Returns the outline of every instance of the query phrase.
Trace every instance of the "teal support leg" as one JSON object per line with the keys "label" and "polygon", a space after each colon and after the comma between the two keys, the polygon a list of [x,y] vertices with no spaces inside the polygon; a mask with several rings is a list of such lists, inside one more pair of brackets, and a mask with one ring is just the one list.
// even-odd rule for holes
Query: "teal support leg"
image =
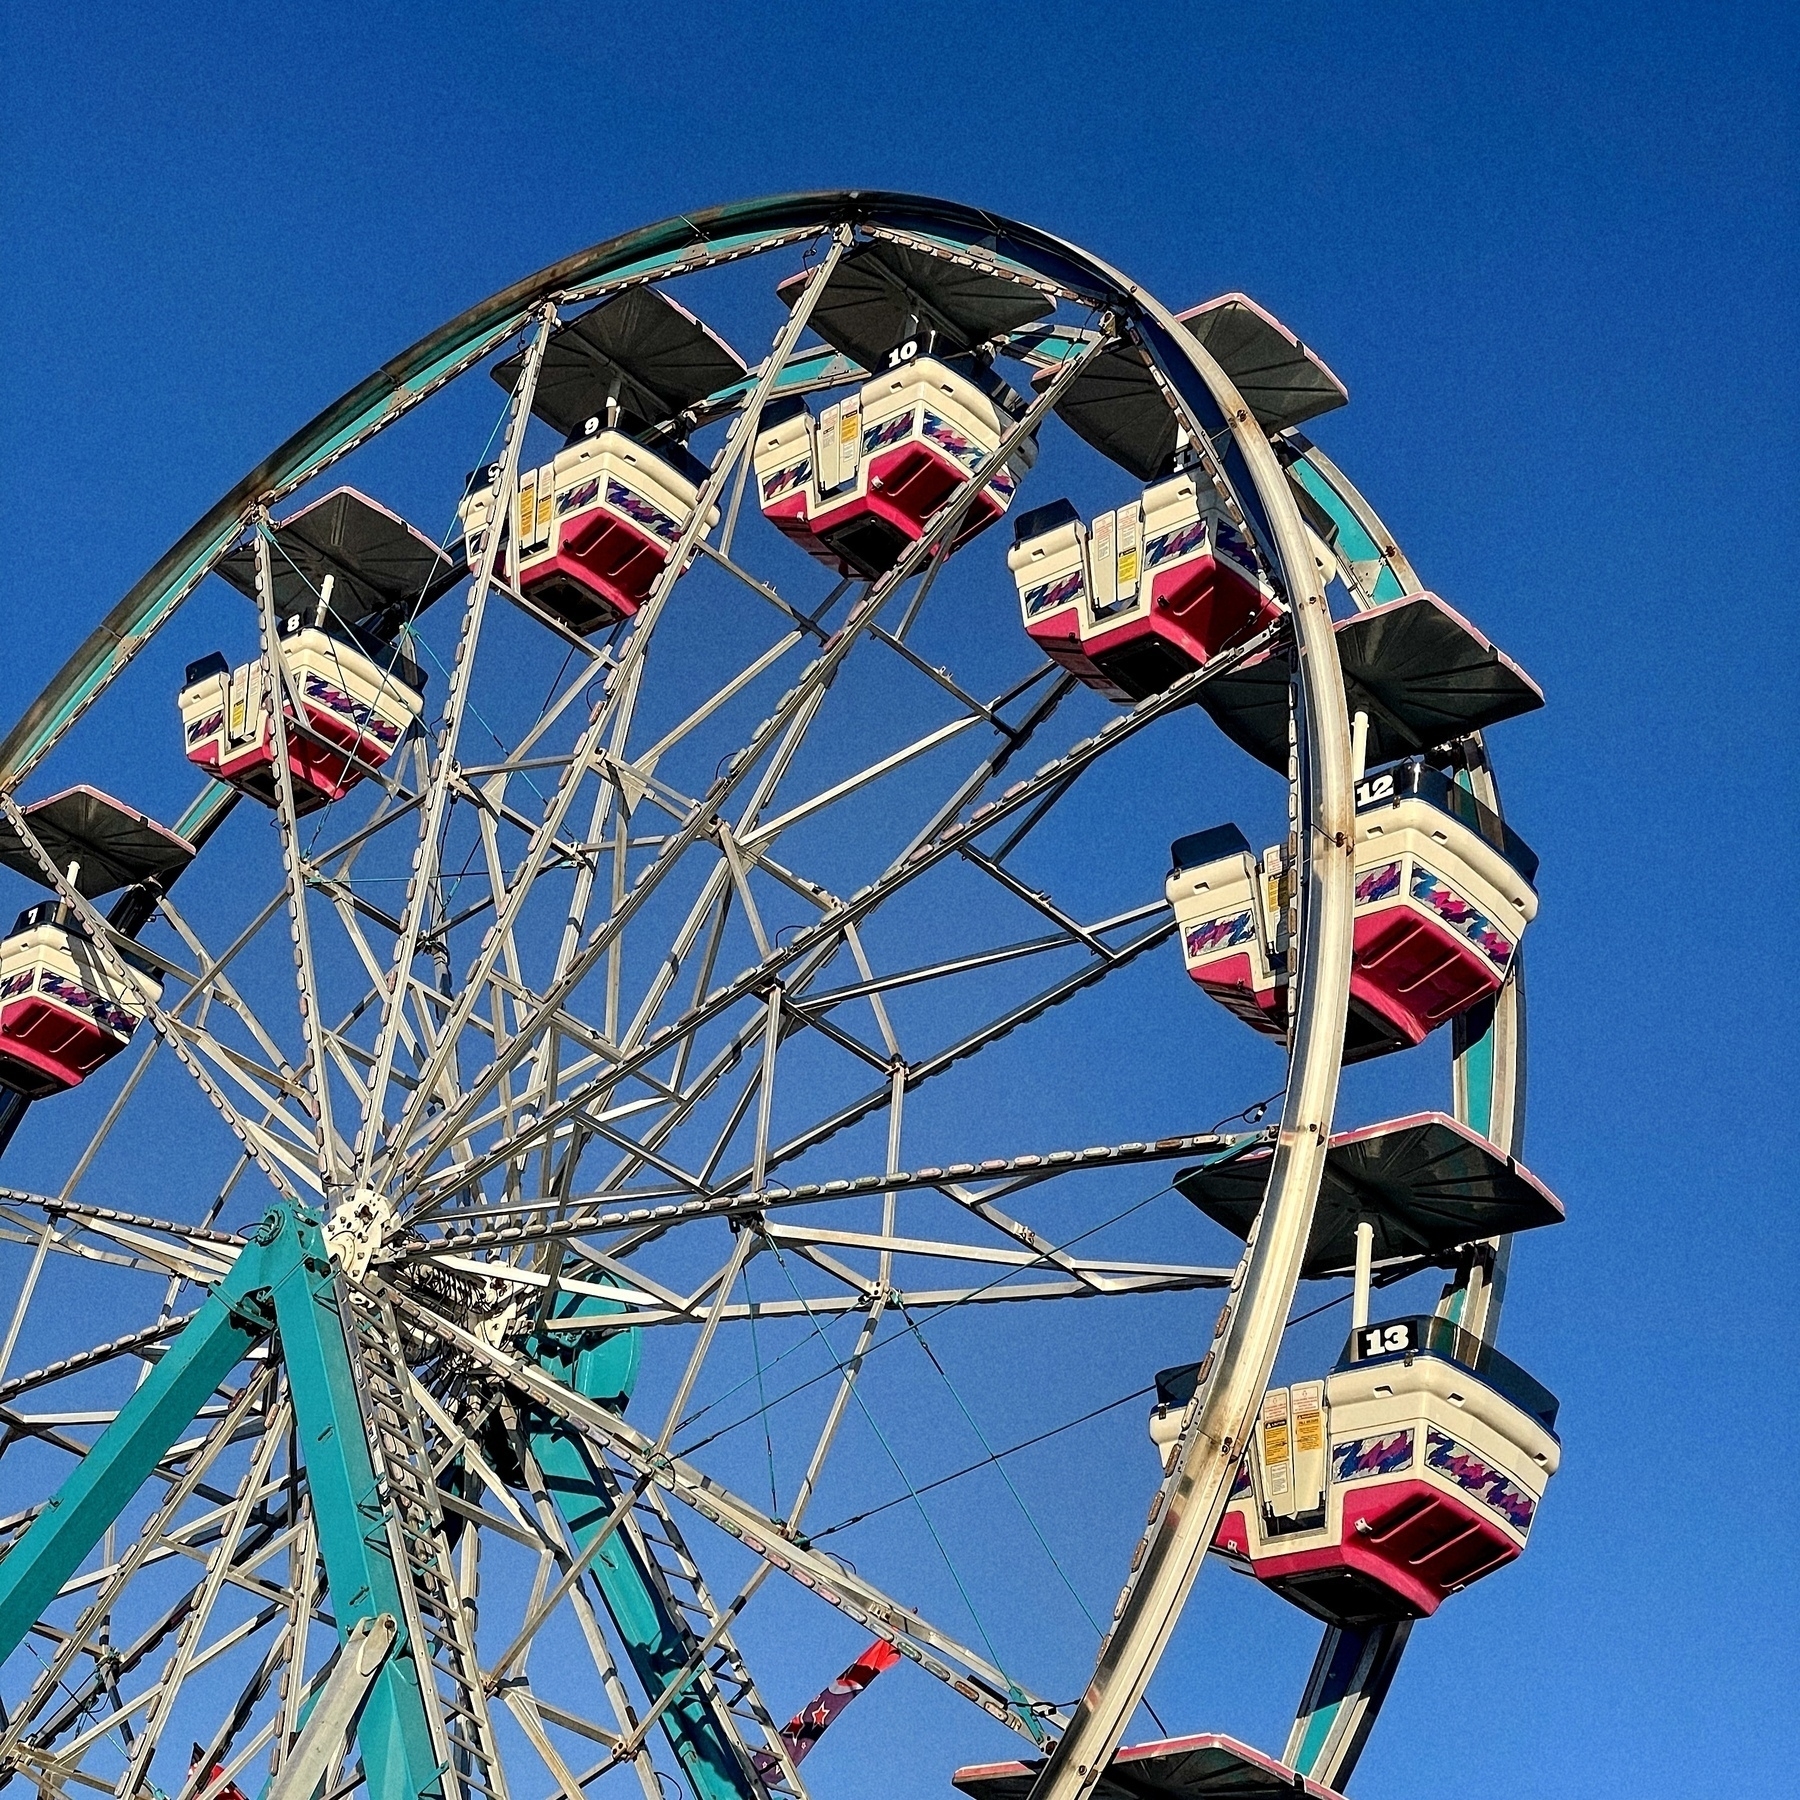
{"label": "teal support leg", "polygon": [[366,1434],[335,1278],[318,1224],[286,1214],[277,1247],[283,1252],[269,1272],[271,1297],[340,1641],[360,1622],[386,1612],[401,1622],[402,1636],[371,1685],[356,1730],[373,1800],[436,1800],[443,1792],[443,1769],[421,1685],[420,1666],[428,1653],[409,1639],[400,1579],[392,1557],[384,1510]]}
{"label": "teal support leg", "polygon": [[139,1488],[231,1370],[267,1330],[267,1319],[253,1299],[240,1262],[174,1340],[104,1433],[0,1563],[0,1662],[11,1655]]}
{"label": "teal support leg", "polygon": [[1325,1786],[1340,1787],[1355,1766],[1388,1690],[1410,1634],[1412,1620],[1400,1620],[1359,1627],[1327,1627],[1283,1759],[1292,1768]]}
{"label": "teal support leg", "polygon": [[404,1603],[369,1446],[334,1272],[317,1223],[284,1208],[271,1213],[192,1321],[170,1343],[159,1363],[0,1565],[0,1660],[13,1651],[234,1365],[273,1323],[278,1333],[340,1641],[360,1622],[386,1612],[401,1622],[402,1637],[372,1684],[356,1728],[372,1800],[442,1800],[444,1769],[420,1677],[427,1652],[405,1636],[413,1609]]}
{"label": "teal support leg", "polygon": [[[652,1701],[660,1699],[688,1659],[689,1643],[627,1535],[616,1531],[595,1556],[592,1569],[634,1669]],[[540,1412],[527,1419],[529,1444],[555,1506],[580,1548],[585,1548],[613,1516],[606,1480],[583,1439]],[[713,1702],[692,1683],[664,1712],[661,1725],[699,1800],[755,1800],[757,1793],[714,1714]],[[588,1398],[623,1410],[635,1386],[642,1343],[637,1329],[616,1330],[592,1338],[568,1334],[547,1331],[532,1341],[531,1352],[548,1369]],[[616,1303],[592,1295],[563,1297],[554,1308],[555,1324],[616,1319],[624,1310]]]}
{"label": "teal support leg", "polygon": [[[640,1681],[653,1701],[659,1698],[687,1660],[686,1639],[643,1567],[635,1548],[622,1530],[613,1533],[594,1559],[592,1569]],[[663,1714],[663,1729],[699,1800],[754,1800],[756,1790],[714,1718],[708,1701],[693,1683]],[[578,1545],[584,1547],[613,1516],[605,1483],[582,1438],[542,1419],[533,1421],[529,1444],[550,1494]]]}

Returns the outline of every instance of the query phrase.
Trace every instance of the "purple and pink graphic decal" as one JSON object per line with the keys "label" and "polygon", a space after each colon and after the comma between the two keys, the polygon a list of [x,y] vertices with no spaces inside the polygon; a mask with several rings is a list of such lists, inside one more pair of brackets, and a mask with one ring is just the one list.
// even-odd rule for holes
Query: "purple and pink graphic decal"
{"label": "purple and pink graphic decal", "polygon": [[1336,1443],[1332,1445],[1333,1480],[1340,1483],[1391,1474],[1409,1467],[1413,1459],[1414,1437],[1410,1427],[1388,1435],[1362,1438]]}
{"label": "purple and pink graphic decal", "polygon": [[555,500],[555,513],[560,517],[593,503],[598,498],[599,486],[598,477],[591,477],[586,480],[558,494]]}
{"label": "purple and pink graphic decal", "polygon": [[1023,599],[1026,616],[1034,616],[1074,602],[1081,596],[1084,584],[1081,571],[1074,571],[1058,580],[1026,590]]}
{"label": "purple and pink graphic decal", "polygon": [[85,1015],[122,1036],[129,1037],[135,1028],[137,1017],[133,1013],[49,968],[39,970],[38,992],[68,1009]]}
{"label": "purple and pink graphic decal", "polygon": [[977,446],[951,424],[927,409],[923,417],[923,437],[937,445],[972,471],[980,462],[983,454]]}
{"label": "purple and pink graphic decal", "polygon": [[1185,936],[1186,955],[1190,960],[1211,955],[1251,941],[1255,931],[1253,916],[1249,909],[1236,915],[1205,922],[1190,929]]}
{"label": "purple and pink graphic decal", "polygon": [[804,486],[810,479],[812,467],[810,459],[804,459],[771,474],[762,480],[762,498],[765,503],[773,501]]}
{"label": "purple and pink graphic decal", "polygon": [[614,477],[608,476],[606,486],[606,504],[660,538],[672,543],[679,535],[679,522]]}
{"label": "purple and pink graphic decal", "polygon": [[1167,561],[1206,550],[1208,537],[1207,520],[1201,519],[1186,526],[1151,539],[1146,547],[1145,555],[1146,567],[1153,569]]}
{"label": "purple and pink graphic decal", "polygon": [[399,739],[399,727],[377,716],[372,706],[357,700],[342,689],[309,672],[306,676],[305,691],[306,699],[345,719],[360,731],[376,740],[390,751]]}
{"label": "purple and pink graphic decal", "polygon": [[1400,863],[1395,861],[1376,869],[1367,871],[1358,878],[1355,893],[1355,905],[1359,907],[1377,903],[1396,894],[1400,887]]}
{"label": "purple and pink graphic decal", "polygon": [[1428,907],[1456,931],[1470,941],[1502,972],[1506,969],[1514,948],[1512,941],[1500,933],[1487,918],[1443,880],[1421,865],[1415,863],[1411,885],[1411,897]]}
{"label": "purple and pink graphic decal", "polygon": [[902,440],[909,435],[913,427],[914,413],[909,409],[882,423],[865,430],[863,437],[863,451],[865,456]]}
{"label": "purple and pink graphic decal", "polygon": [[1537,1502],[1503,1471],[1487,1464],[1446,1434],[1434,1428],[1428,1428],[1426,1465],[1464,1490],[1502,1518],[1521,1536],[1528,1534]]}

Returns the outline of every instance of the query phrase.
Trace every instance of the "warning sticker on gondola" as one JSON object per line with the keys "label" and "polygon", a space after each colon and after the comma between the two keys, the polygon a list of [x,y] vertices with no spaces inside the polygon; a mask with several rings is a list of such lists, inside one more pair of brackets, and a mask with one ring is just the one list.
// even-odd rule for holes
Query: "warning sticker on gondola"
{"label": "warning sticker on gondola", "polygon": [[822,493],[830,493],[839,486],[839,421],[841,417],[841,403],[833,403],[825,408],[820,417],[816,437],[819,487]]}
{"label": "warning sticker on gondola", "polygon": [[1117,608],[1117,565],[1115,553],[1115,532],[1116,514],[1109,510],[1095,519],[1090,539],[1091,601],[1092,618],[1097,622],[1106,618]]}
{"label": "warning sticker on gondola", "polygon": [[1117,516],[1116,557],[1116,596],[1121,607],[1136,599],[1139,584],[1141,547],[1141,513],[1137,506],[1119,508]]}
{"label": "warning sticker on gondola", "polygon": [[1316,1381],[1293,1384],[1292,1430],[1296,1457],[1319,1453],[1323,1447],[1323,1383]]}
{"label": "warning sticker on gondola", "polygon": [[855,480],[858,466],[861,441],[861,408],[859,399],[843,401],[838,423],[838,477],[841,484]]}
{"label": "warning sticker on gondola", "polygon": [[1286,1388],[1276,1388],[1266,1393],[1262,1406],[1260,1447],[1266,1497],[1272,1499],[1285,1495],[1291,1485],[1291,1451],[1289,1421],[1289,1397]]}

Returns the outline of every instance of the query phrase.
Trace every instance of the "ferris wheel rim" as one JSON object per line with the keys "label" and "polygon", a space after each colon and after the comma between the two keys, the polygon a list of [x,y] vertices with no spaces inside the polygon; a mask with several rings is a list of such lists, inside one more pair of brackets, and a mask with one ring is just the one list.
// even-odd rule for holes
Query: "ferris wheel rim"
{"label": "ferris wheel rim", "polygon": [[[153,565],[0,742],[0,781],[10,792],[182,601],[252,518],[489,354],[548,300],[593,298],[633,282],[664,279],[801,240],[833,226],[927,221],[981,231],[1029,246],[1086,299],[1129,307],[1184,356],[1215,397],[1237,394],[1210,356],[1184,339],[1172,314],[1108,264],[1049,234],[981,209],[914,195],[865,190],[836,190],[769,199],[674,216],[562,259],[461,314],[358,384],[243,478]],[[1311,954],[1303,952],[1296,986],[1295,1045],[1281,1136],[1291,1173],[1279,1177],[1288,1205],[1274,1207],[1263,1243],[1279,1234],[1297,1265],[1330,1129],[1340,1060],[1349,945],[1349,740],[1342,682],[1322,593],[1317,595],[1301,521],[1261,429],[1238,404],[1228,420],[1264,511],[1296,617],[1300,780],[1311,798],[1303,803],[1303,842],[1316,828],[1339,857],[1326,854],[1301,915],[1314,921]],[[1220,1368],[1238,1351],[1243,1389],[1261,1393],[1291,1300],[1292,1278],[1272,1333],[1246,1359],[1240,1303],[1222,1337]],[[1053,1766],[1039,1791],[1044,1796],[1074,1792],[1081,1783]],[[1285,1283],[1251,1273],[1245,1286],[1278,1294]],[[1188,1447],[1204,1434],[1189,1433],[1173,1481],[1186,1478]]]}

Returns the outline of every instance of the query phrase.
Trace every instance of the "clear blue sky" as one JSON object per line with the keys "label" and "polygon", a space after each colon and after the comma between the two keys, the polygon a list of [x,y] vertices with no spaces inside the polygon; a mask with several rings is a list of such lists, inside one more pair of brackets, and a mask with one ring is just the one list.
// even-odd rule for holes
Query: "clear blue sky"
{"label": "clear blue sky", "polygon": [[[0,716],[14,717],[108,604],[241,472],[380,360],[520,274],[635,224],[754,193],[863,184],[966,198],[1084,243],[1175,304],[1242,288],[1294,325],[1348,382],[1354,402],[1317,433],[1396,527],[1417,567],[1543,683],[1549,710],[1496,738],[1510,811],[1544,859],[1543,912],[1533,936],[1530,1162],[1567,1201],[1568,1226],[1521,1249],[1505,1343],[1564,1398],[1565,1460],[1527,1557],[1423,1627],[1356,1787],[1371,1800],[1446,1794],[1691,1796],[1791,1792],[1796,1584],[1790,1462],[1795,1435],[1794,1043],[1795,555],[1796,19],[1784,7],[1166,6],[24,6],[0,6],[0,326],[10,551],[0,576]],[[1237,1723],[1273,1749],[1305,1662],[1304,1632],[1244,1641],[1286,1659],[1263,1680],[1203,1627],[1226,1582],[1210,1575],[1157,1695],[1178,1730]],[[891,1792],[846,1725],[825,1793]],[[906,1791],[941,1793],[957,1747],[912,1746]],[[901,1730],[898,1693],[870,1725]],[[1222,1621],[1262,1616],[1234,1596]]]}

